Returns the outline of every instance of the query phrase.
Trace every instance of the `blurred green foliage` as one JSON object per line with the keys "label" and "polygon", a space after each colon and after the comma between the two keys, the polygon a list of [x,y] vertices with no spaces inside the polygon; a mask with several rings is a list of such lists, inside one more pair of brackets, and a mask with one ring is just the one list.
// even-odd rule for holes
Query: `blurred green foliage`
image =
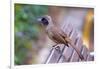
{"label": "blurred green foliage", "polygon": [[25,59],[29,50],[31,50],[32,46],[32,41],[34,41],[38,39],[38,33],[40,32],[39,30],[41,26],[38,24],[36,20],[39,16],[47,14],[48,10],[48,7],[47,6],[35,5],[20,4],[15,4],[14,9],[15,14],[14,12],[15,19],[14,28],[15,45],[14,50],[15,48],[15,54],[14,58],[15,64],[16,65],[24,64]]}

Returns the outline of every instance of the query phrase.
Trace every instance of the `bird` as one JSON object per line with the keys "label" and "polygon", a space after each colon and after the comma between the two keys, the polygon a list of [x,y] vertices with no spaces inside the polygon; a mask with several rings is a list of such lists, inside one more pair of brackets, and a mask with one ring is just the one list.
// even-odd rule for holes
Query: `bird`
{"label": "bird", "polygon": [[[72,41],[69,37],[70,36],[66,36],[68,35],[60,28],[56,25],[55,26],[55,22],[54,24],[53,21],[51,17],[52,16],[46,15],[40,17],[36,20],[40,23],[41,23],[44,28],[45,31],[49,38],[56,43],[53,47],[54,47],[59,44],[63,44],[69,47],[70,46],[72,46],[72,49],[73,47],[79,56],[81,60],[84,60],[84,58],[82,54],[81,54],[79,50]],[[69,45],[68,46],[68,44],[69,44]]]}

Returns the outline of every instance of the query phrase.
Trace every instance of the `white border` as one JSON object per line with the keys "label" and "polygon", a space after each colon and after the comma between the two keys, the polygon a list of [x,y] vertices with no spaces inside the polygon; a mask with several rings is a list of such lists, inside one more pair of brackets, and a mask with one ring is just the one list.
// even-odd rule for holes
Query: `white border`
{"label": "white border", "polygon": [[42,5],[40,4],[47,5],[53,5],[60,6],[64,6],[77,7],[95,7],[95,4],[93,0],[88,0],[90,1],[84,0],[69,0],[71,1],[67,0],[63,0],[59,1],[55,0],[14,0],[13,3],[17,3],[28,4],[38,4]]}
{"label": "white border", "polygon": [[95,64],[94,66],[95,62],[90,62],[76,63],[78,62],[74,63],[68,63],[56,64],[58,65],[54,64],[50,64],[44,65],[45,64],[32,65],[28,65],[14,66],[14,32],[13,34],[14,28],[14,14],[13,16],[14,12],[14,3],[30,4],[35,4],[39,5],[37,4],[42,5],[50,5],[63,6],[78,7],[84,7],[91,8],[95,8],[95,5],[93,0],[88,0],[90,1],[85,0],[87,1],[83,0],[79,0],[75,1],[76,0],[69,0],[71,1],[67,0],[59,0],[61,1],[53,0],[13,0],[11,3],[11,49],[12,47],[11,51],[11,55],[12,53],[11,58],[11,68],[14,69],[34,69],[32,68],[38,69],[42,69],[40,68],[46,69],[50,68],[51,69],[70,69],[68,68],[74,69],[72,68],[76,69],[75,68],[79,69],[83,67],[86,68],[88,68],[92,66],[94,69]]}
{"label": "white border", "polygon": [[10,68],[14,69],[12,68],[14,68],[14,3],[15,2],[11,1],[11,21],[10,19],[11,23],[10,25],[11,25],[10,31],[11,29],[11,44],[10,42],[11,46],[11,50],[9,51],[11,52],[10,56],[11,54],[10,58],[11,56],[10,63]]}

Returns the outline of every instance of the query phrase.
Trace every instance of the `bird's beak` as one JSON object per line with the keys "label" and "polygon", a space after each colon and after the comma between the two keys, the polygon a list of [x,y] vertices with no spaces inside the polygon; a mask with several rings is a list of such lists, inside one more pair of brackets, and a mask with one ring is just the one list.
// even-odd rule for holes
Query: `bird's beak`
{"label": "bird's beak", "polygon": [[38,20],[37,21],[40,23],[41,23],[41,19],[43,18],[40,17],[36,19]]}

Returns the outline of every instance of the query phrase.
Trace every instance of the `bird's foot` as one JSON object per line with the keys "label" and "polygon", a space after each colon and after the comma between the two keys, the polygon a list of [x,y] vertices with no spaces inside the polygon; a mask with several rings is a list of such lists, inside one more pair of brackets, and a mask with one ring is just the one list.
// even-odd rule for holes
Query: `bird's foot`
{"label": "bird's foot", "polygon": [[54,49],[60,52],[60,47],[56,45],[57,46],[53,46],[53,50]]}
{"label": "bird's foot", "polygon": [[55,45],[53,46],[51,47],[55,49],[61,48],[59,46]]}

